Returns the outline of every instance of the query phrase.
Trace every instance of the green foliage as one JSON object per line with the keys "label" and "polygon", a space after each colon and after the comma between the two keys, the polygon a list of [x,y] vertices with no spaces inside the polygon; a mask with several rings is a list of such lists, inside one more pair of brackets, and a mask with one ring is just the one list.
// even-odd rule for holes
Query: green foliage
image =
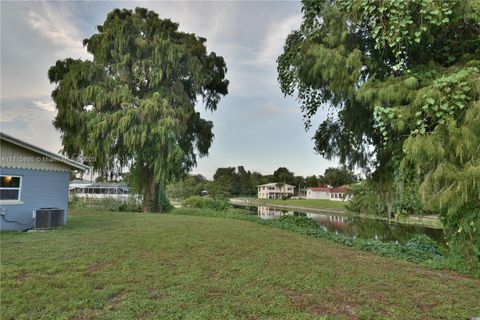
{"label": "green foliage", "polygon": [[231,206],[229,200],[224,198],[216,198],[197,196],[193,196],[186,199],[182,202],[182,206],[189,208],[193,208],[210,209],[218,211],[224,211],[232,207]]}
{"label": "green foliage", "polygon": [[108,211],[119,212],[141,212],[142,208],[141,203],[135,198],[131,197],[126,201],[122,201],[109,197],[100,199],[92,198],[83,198],[73,196],[69,198],[69,209],[89,208]]}
{"label": "green foliage", "polygon": [[440,247],[438,245],[434,240],[423,234],[419,234],[421,235],[417,235],[405,244],[405,248],[410,251],[414,252],[420,257],[430,256],[432,258],[440,257],[442,254]]}
{"label": "green foliage", "polygon": [[281,221],[288,224],[294,225],[298,227],[307,228],[316,228],[319,226],[318,223],[311,219],[306,217],[300,216],[292,216],[286,215],[279,218],[279,221]]}
{"label": "green foliage", "polygon": [[350,170],[346,166],[336,168],[332,167],[327,168],[324,172],[323,176],[319,177],[319,183],[322,183],[330,185],[334,187],[337,187],[351,184],[357,181],[357,176]]}
{"label": "green foliage", "polygon": [[318,187],[319,185],[319,180],[316,175],[311,175],[313,176],[308,176],[305,178],[305,182],[307,187]]}
{"label": "green foliage", "polygon": [[[444,218],[447,236],[452,237],[457,225],[467,214],[464,208],[479,208],[480,154],[477,149],[480,144],[480,2],[476,0],[435,1],[431,0],[368,0],[312,1],[304,0],[302,6],[303,24],[287,38],[283,52],[277,61],[281,89],[287,96],[297,92],[308,127],[310,119],[322,105],[330,105],[333,111],[319,127],[314,136],[316,151],[328,158],[336,158],[351,167],[357,166],[374,172],[369,177],[378,185],[364,191],[361,197],[352,204],[359,210],[401,214],[432,212],[439,213]],[[453,251],[461,251],[465,261],[479,260],[474,251],[451,247]],[[459,247],[469,248],[477,242],[475,234],[471,239],[463,238],[464,243]],[[377,198],[374,189],[381,193]]]}
{"label": "green foliage", "polygon": [[451,258],[456,263],[466,269],[480,269],[480,206],[479,204],[463,207],[462,210],[453,215],[452,214],[443,216],[443,223],[449,226],[445,231],[449,240],[449,245],[451,249]]}
{"label": "green foliage", "polygon": [[55,127],[62,132],[63,152],[72,158],[86,157],[93,169],[103,171],[120,170],[125,167],[129,167],[129,183],[144,195],[144,211],[160,211],[169,207],[164,198],[164,187],[167,182],[182,175],[196,163],[196,155],[206,155],[213,139],[212,122],[203,119],[194,107],[199,98],[203,100],[207,109],[215,111],[222,95],[227,94],[228,82],[225,78],[226,66],[223,58],[212,52],[208,53],[205,44],[205,38],[179,31],[176,23],[160,19],[156,13],[138,7],[134,11],[116,9],[109,13],[105,22],[97,27],[98,32],[83,42],[94,61],[67,59],[58,61],[48,72],[49,80],[57,85],[51,94],[58,110],[54,123]]}
{"label": "green foliage", "polygon": [[293,185],[295,182],[294,173],[289,171],[287,168],[283,167],[279,167],[278,169],[274,171],[273,176],[274,181],[276,182]]}
{"label": "green foliage", "polygon": [[201,191],[209,191],[211,184],[211,182],[201,175],[188,175],[182,179],[172,183],[167,186],[167,194],[169,198],[178,200],[182,200],[192,196],[201,195]]}
{"label": "green foliage", "polygon": [[380,216],[386,216],[388,210],[384,200],[382,199],[381,194],[378,189],[378,185],[370,181],[363,181],[359,183],[352,186],[351,190],[353,197],[351,201],[347,205],[347,209],[351,211],[360,213],[362,214]]}

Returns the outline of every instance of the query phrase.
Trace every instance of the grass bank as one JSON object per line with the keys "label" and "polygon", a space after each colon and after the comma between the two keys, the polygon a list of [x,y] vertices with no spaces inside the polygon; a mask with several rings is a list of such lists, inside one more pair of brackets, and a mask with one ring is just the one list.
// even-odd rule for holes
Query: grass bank
{"label": "grass bank", "polygon": [[446,271],[436,271],[408,262],[384,257],[346,247],[342,245],[247,221],[200,216],[199,215],[221,215],[207,210],[182,209],[163,215],[104,212],[84,209],[72,211],[68,226],[62,230],[37,233],[1,233],[1,319],[232,319],[236,318],[275,319],[461,319],[480,314],[480,280]]}

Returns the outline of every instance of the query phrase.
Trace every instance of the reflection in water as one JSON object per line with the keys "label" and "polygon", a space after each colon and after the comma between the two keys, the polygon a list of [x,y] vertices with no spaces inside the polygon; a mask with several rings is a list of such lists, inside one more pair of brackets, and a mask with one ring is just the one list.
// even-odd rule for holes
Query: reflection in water
{"label": "reflection in water", "polygon": [[287,215],[296,216],[306,216],[318,222],[325,230],[345,235],[366,239],[374,239],[382,241],[389,241],[405,243],[417,234],[425,234],[439,243],[439,244],[444,245],[443,229],[439,229],[422,226],[415,226],[402,224],[381,220],[357,217],[344,216],[337,213],[331,213],[303,212],[287,210],[265,206],[240,206],[249,210],[263,219],[272,219]]}

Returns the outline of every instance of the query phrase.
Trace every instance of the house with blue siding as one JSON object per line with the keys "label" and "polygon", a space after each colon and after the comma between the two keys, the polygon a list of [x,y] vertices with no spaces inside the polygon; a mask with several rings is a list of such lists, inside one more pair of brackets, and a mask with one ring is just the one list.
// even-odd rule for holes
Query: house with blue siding
{"label": "house with blue siding", "polygon": [[25,230],[33,228],[36,209],[53,208],[63,210],[63,224],[67,223],[68,213],[68,200],[70,173],[74,171],[82,171],[87,170],[88,166],[61,156],[20,140],[4,133],[0,133],[0,230]]}

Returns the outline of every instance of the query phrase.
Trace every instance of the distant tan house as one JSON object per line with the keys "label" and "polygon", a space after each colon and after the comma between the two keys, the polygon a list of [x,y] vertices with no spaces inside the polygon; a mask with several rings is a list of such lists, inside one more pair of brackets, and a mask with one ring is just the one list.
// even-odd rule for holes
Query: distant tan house
{"label": "distant tan house", "polygon": [[269,183],[267,184],[259,185],[257,186],[258,194],[258,198],[271,199],[280,199],[285,196],[289,197],[294,195],[294,188],[296,188],[292,185],[286,184],[281,184],[280,188],[278,183]]}
{"label": "distant tan house", "polygon": [[343,188],[338,188],[318,187],[307,187],[306,198],[309,199],[320,199],[336,201],[346,201],[351,200],[352,196],[347,189]]}

